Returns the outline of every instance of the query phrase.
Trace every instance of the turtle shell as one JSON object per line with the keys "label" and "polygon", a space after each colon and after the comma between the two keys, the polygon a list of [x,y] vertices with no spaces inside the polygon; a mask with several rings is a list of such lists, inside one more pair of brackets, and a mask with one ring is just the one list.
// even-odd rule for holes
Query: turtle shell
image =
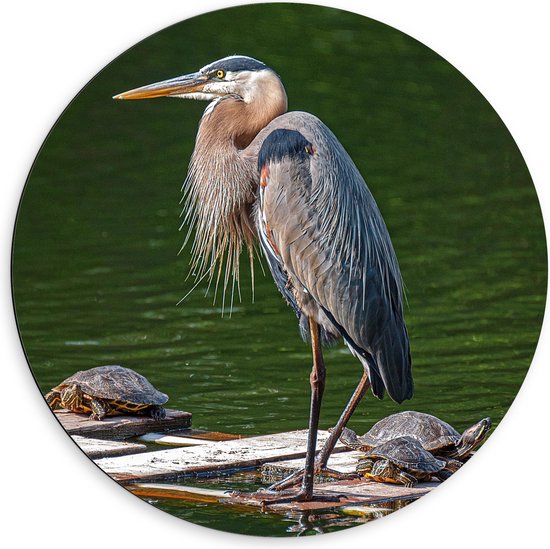
{"label": "turtle shell", "polygon": [[413,473],[436,473],[442,470],[445,466],[445,462],[434,457],[430,452],[426,451],[416,439],[408,436],[401,436],[374,447],[364,459],[387,459],[404,470]]}
{"label": "turtle shell", "polygon": [[460,439],[461,435],[449,424],[434,416],[425,413],[414,411],[406,411],[393,414],[379,421],[363,436],[358,438],[365,451],[398,437],[410,437],[416,440],[429,452],[437,452],[455,445]]}
{"label": "turtle shell", "polygon": [[117,365],[106,365],[78,372],[66,379],[54,389],[60,391],[67,386],[73,384],[78,384],[83,392],[92,397],[121,401],[139,405],[161,405],[167,402],[168,396],[158,390],[142,375],[130,369]]}

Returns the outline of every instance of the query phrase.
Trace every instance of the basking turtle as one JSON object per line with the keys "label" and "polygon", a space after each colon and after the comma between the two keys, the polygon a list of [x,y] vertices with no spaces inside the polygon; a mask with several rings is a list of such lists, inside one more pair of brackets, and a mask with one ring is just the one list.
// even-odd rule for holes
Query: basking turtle
{"label": "basking turtle", "polygon": [[375,447],[365,456],[360,458],[356,468],[359,474],[376,481],[402,484],[408,487],[414,486],[417,482],[435,477],[444,480],[450,476],[449,472],[444,470],[447,462],[438,459],[424,449],[417,439],[408,436],[400,436]]}
{"label": "basking turtle", "polygon": [[354,449],[366,452],[383,443],[402,436],[409,436],[419,441],[423,448],[439,458],[464,461],[470,457],[472,451],[480,445],[486,438],[491,427],[491,420],[487,417],[466,429],[462,435],[449,424],[434,416],[416,411],[404,411],[384,418],[378,422],[363,436],[359,437],[349,429],[344,429],[340,438],[341,442]]}
{"label": "basking turtle", "polygon": [[156,420],[163,419],[166,415],[165,409],[161,406],[169,400],[167,395],[157,390],[145,377],[130,369],[115,365],[106,365],[75,373],[50,391],[45,397],[49,405],[53,409],[60,407],[79,413],[91,413],[90,419],[101,420],[108,415],[131,414],[147,414]]}

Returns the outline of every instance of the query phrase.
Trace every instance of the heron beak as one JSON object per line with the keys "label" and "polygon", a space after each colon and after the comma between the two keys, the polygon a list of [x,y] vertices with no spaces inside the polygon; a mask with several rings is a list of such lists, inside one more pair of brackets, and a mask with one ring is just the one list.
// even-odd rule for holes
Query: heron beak
{"label": "heron beak", "polygon": [[151,84],[130,90],[113,96],[113,99],[125,100],[138,99],[144,99],[169,96],[180,96],[194,93],[201,92],[208,80],[208,76],[198,72],[194,73]]}

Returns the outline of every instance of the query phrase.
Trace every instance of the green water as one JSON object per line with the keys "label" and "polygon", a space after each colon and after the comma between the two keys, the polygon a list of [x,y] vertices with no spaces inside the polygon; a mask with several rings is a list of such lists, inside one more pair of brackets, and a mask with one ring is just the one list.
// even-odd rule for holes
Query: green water
{"label": "green water", "polygon": [[[275,69],[285,82],[291,110],[306,110],[320,117],[336,133],[363,173],[388,224],[407,288],[408,304],[406,311],[414,362],[415,396],[405,407],[436,414],[462,429],[488,414],[497,426],[517,393],[531,361],[541,326],[546,290],[546,246],[542,219],[535,191],[523,159],[502,121],[476,89],[448,63],[408,36],[364,17],[325,8],[278,4],[241,7],[191,19],[152,36],[118,58],[89,83],[64,112],[38,155],[23,195],[14,239],[13,280],[17,318],[24,347],[40,389],[44,392],[74,371],[113,362],[139,370],[170,396],[170,407],[192,411],[194,427],[252,435],[307,427],[310,359],[309,348],[300,340],[293,313],[284,303],[269,276],[256,276],[255,303],[251,298],[249,273],[242,271],[243,297],[229,316],[200,289],[176,306],[190,288],[187,250],[178,255],[185,233],[179,232],[180,192],[204,103],[168,99],[121,103],[109,99],[117,92],[198,69],[209,61],[237,52],[259,58]],[[356,523],[336,513],[306,516],[259,514],[159,500],[152,504],[185,519],[226,530],[276,536],[334,530]],[[331,427],[361,375],[359,363],[341,346],[326,351],[328,375],[320,427]],[[361,433],[383,416],[403,408],[388,400],[378,401],[368,395],[349,425]],[[242,485],[242,479],[224,479],[228,486]]]}

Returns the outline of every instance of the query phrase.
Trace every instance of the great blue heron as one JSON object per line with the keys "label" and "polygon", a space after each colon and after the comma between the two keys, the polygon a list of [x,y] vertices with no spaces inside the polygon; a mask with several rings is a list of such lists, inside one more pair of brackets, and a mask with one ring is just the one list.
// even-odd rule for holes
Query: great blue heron
{"label": "great blue heron", "polygon": [[[332,132],[315,116],[302,112],[287,112],[287,96],[279,76],[265,64],[247,56],[233,55],[208,64],[197,72],[145,86],[116,95],[115,99],[142,99],[166,96],[210,101],[201,119],[185,185],[188,221],[196,234],[192,252],[192,266],[200,274],[220,277],[225,257],[224,289],[230,274],[238,278],[239,255],[244,241],[252,257],[253,245],[258,238],[277,286],[298,317],[303,339],[311,341],[313,365],[310,377],[311,401],[305,469],[270,487],[283,500],[282,490],[301,482],[301,488],[294,492],[284,492],[286,500],[311,500],[314,473],[326,468],[328,459],[346,423],[369,386],[376,397],[382,398],[385,390],[397,403],[411,397],[413,388],[408,335],[403,316],[401,275],[387,229],[375,202],[356,166]],[[315,455],[321,401],[325,385],[325,368],[320,345],[342,339],[363,366],[363,376],[316,460]]]}

